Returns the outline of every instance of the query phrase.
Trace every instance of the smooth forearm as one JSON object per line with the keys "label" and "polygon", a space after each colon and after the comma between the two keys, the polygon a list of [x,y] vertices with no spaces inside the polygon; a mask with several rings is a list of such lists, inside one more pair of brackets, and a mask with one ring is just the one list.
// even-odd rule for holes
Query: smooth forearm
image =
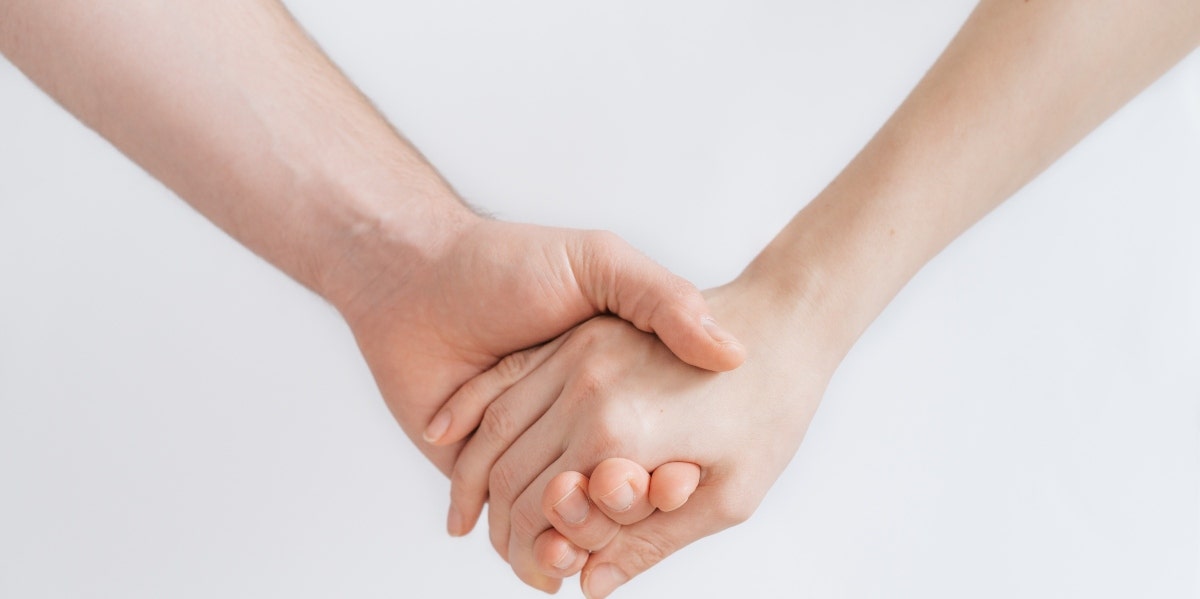
{"label": "smooth forearm", "polygon": [[1200,37],[1200,4],[1188,1],[1030,3],[984,0],[945,52],[900,108],[847,168],[787,226],[747,271],[745,277],[765,282],[785,312],[802,312],[806,323],[817,317],[831,328],[829,343],[838,349],[838,359],[911,277],[946,245],[1048,166],[1136,94],[1195,48]]}
{"label": "smooth forearm", "polygon": [[44,90],[235,238],[307,286],[332,299],[352,292],[350,279],[369,277],[379,258],[379,239],[385,240],[390,261],[414,259],[438,244],[440,237],[470,215],[432,167],[398,135],[324,55],[275,0],[192,0],[166,3],[126,0],[111,2],[10,0],[0,3],[0,50]]}

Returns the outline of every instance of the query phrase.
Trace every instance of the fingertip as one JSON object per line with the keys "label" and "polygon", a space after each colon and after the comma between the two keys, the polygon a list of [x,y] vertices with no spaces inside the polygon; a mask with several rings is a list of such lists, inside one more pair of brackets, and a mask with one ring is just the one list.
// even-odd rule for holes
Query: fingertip
{"label": "fingertip", "polygon": [[447,530],[451,536],[458,537],[466,536],[473,530],[481,514],[482,508],[474,509],[457,505],[452,503],[448,512],[447,519]]}
{"label": "fingertip", "polygon": [[554,594],[560,589],[562,582],[562,576],[551,575],[543,571],[538,559],[540,553],[524,558],[518,557],[511,562],[513,572],[526,584],[536,589],[549,594]]}
{"label": "fingertip", "polygon": [[559,519],[570,525],[582,525],[587,518],[590,511],[590,503],[588,499],[586,490],[581,486],[576,486],[550,507],[556,513]]}
{"label": "fingertip", "polygon": [[550,594],[556,594],[561,587],[562,583],[561,579],[556,578],[544,575],[540,574],[532,574],[525,582],[529,585],[538,590]]}
{"label": "fingertip", "polygon": [[590,493],[594,503],[600,508],[609,519],[621,525],[627,525],[641,520],[653,513],[654,509],[648,499],[648,489],[650,485],[650,474],[638,463],[622,458],[608,458],[597,465],[592,474],[590,485]]}
{"label": "fingertip", "polygon": [[543,515],[552,521],[561,520],[571,522],[559,513],[556,507],[562,507],[564,499],[573,494],[582,491],[583,498],[587,497],[589,485],[589,478],[580,473],[572,471],[567,471],[555,475],[546,486],[542,494],[542,503]]}
{"label": "fingertip", "polygon": [[674,311],[672,315],[664,316],[654,324],[653,330],[670,350],[681,360],[696,367],[715,372],[723,372],[732,370],[740,366],[746,359],[746,349],[736,338],[719,326],[710,315],[698,316],[694,311],[681,308]]}
{"label": "fingertip", "polygon": [[726,372],[734,370],[741,366],[746,361],[747,353],[745,347],[735,340],[719,344],[714,342],[706,343],[704,349],[689,360],[679,356],[682,360],[696,367],[713,372]]}
{"label": "fingertip", "polygon": [[[605,290],[593,304],[599,309],[611,311],[643,331],[654,332],[675,355],[688,364],[711,371],[729,371],[739,366],[745,361],[745,349],[735,337],[720,327],[710,315],[705,297],[692,283],[670,272],[621,242],[619,246],[633,252],[637,258],[629,262],[622,262],[622,270],[613,272],[613,259],[598,262],[604,267],[593,271],[580,282],[583,287],[594,291]],[[609,254],[601,251],[592,253],[603,257]]]}
{"label": "fingertip", "polygon": [[590,556],[581,578],[582,587],[587,597],[597,599],[605,597],[615,589],[654,566],[683,547],[694,541],[724,528],[726,524],[714,521],[705,496],[697,497],[697,509],[683,510],[671,514],[655,513],[640,522],[621,528],[621,534],[610,543]]}
{"label": "fingertip", "polygon": [[447,529],[452,536],[464,536],[472,531],[477,523],[486,502],[486,493],[477,497],[470,493],[460,485],[452,474],[451,487],[450,507],[447,517]]}
{"label": "fingertip", "polygon": [[712,354],[712,362],[707,369],[719,372],[732,370],[743,364],[746,358],[746,350],[743,344],[732,334],[719,325],[712,316],[703,316],[701,320],[701,325],[710,340],[714,344]]}
{"label": "fingertip", "polygon": [[436,446],[446,445],[458,439],[445,439],[447,433],[451,426],[453,418],[450,410],[444,408],[435,415],[423,432],[422,436],[425,441]]}
{"label": "fingertip", "polygon": [[584,573],[581,579],[581,587],[585,596],[589,599],[603,599],[609,595],[618,587],[628,582],[630,577],[613,564],[601,564]]}
{"label": "fingertip", "polygon": [[701,470],[698,465],[688,462],[671,462],[658,467],[650,476],[649,501],[657,509],[664,512],[673,511],[683,506],[697,489],[701,478]]}
{"label": "fingertip", "polygon": [[537,563],[543,574],[557,578],[566,578],[579,572],[585,565],[589,552],[574,545],[557,531],[552,528],[540,534],[535,541],[535,554]]}
{"label": "fingertip", "polygon": [[460,537],[465,535],[467,531],[463,530],[462,516],[455,506],[451,505],[448,511],[447,520],[447,530],[450,535],[454,537]]}
{"label": "fingertip", "polygon": [[613,513],[621,513],[627,511],[639,501],[645,499],[645,491],[649,485],[650,473],[638,463],[624,458],[616,457],[605,459],[593,469],[590,481],[590,488],[593,501],[600,503]]}

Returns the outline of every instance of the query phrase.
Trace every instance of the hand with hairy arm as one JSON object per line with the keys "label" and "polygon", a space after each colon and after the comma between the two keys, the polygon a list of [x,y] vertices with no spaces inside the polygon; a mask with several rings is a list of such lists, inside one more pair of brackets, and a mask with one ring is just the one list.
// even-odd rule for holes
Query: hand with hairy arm
{"label": "hand with hairy arm", "polygon": [[[305,34],[277,0],[84,1],[0,0],[0,52],[84,123],[89,125],[231,236],[332,303],[346,319],[395,417],[412,439],[450,425],[447,416],[431,424],[432,416],[461,384],[510,353],[543,343],[596,314],[614,313],[659,336],[687,362],[715,370],[734,369],[743,359],[740,345],[713,323],[700,293],[611,234],[504,223],[475,215],[417,150],[401,137]],[[458,448],[417,444],[440,469],[448,472]]]}

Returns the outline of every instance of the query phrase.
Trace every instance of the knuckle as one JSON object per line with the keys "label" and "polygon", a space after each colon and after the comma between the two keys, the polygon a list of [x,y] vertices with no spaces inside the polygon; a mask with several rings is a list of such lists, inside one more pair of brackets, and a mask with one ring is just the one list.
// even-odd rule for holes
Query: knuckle
{"label": "knuckle", "polygon": [[570,342],[573,351],[578,352],[597,345],[604,346],[604,341],[610,339],[619,333],[625,325],[622,319],[610,316],[592,318],[572,331]]}
{"label": "knuckle", "polygon": [[497,445],[501,445],[506,441],[513,438],[517,431],[516,418],[511,407],[504,401],[493,401],[485,410],[479,428],[479,435]]}
{"label": "knuckle", "polygon": [[595,420],[591,424],[585,447],[588,452],[598,458],[638,455],[636,440],[642,438],[639,434],[639,423],[631,417],[631,411],[626,405],[613,402],[605,402],[595,408],[596,412]]}
{"label": "knuckle", "polygon": [[572,390],[579,395],[588,400],[595,400],[605,397],[609,392],[618,378],[619,372],[627,367],[623,362],[621,357],[612,355],[612,352],[601,351],[601,347],[593,349],[580,359],[575,371]]}
{"label": "knuckle", "polygon": [[692,313],[702,313],[706,311],[705,304],[702,296],[696,287],[687,281],[671,275],[668,280],[662,282],[656,301],[652,303],[651,314],[648,318],[652,320],[652,326],[662,326],[666,320],[678,318],[687,319]]}
{"label": "knuckle", "polygon": [[664,288],[668,296],[675,301],[685,305],[689,304],[694,300],[699,299],[700,293],[697,287],[689,281],[673,274],[668,274],[668,280],[664,282]]}
{"label": "knuckle", "polygon": [[599,459],[611,457],[624,454],[622,447],[623,443],[620,437],[609,429],[603,428],[597,428],[590,433],[586,441],[585,447],[587,452]]}
{"label": "knuckle", "polygon": [[511,467],[504,463],[496,463],[490,471],[488,478],[489,496],[494,507],[497,502],[503,502],[510,505],[511,503],[510,499],[515,489],[515,475]]}
{"label": "knuckle", "polygon": [[626,246],[624,240],[618,235],[608,230],[591,230],[584,233],[586,243],[594,250],[600,250],[605,253],[609,253],[623,250]]}
{"label": "knuckle", "polygon": [[638,537],[636,542],[632,543],[622,555],[626,563],[626,571],[634,574],[642,572],[665,560],[671,554],[673,545],[671,541],[657,534],[644,533]]}
{"label": "knuckle", "polygon": [[744,523],[753,515],[757,508],[758,502],[748,495],[734,491],[723,491],[717,494],[714,506],[714,520],[724,528],[735,526]]}
{"label": "knuckle", "polygon": [[575,376],[572,391],[575,396],[583,401],[593,401],[601,396],[606,388],[607,378],[602,368],[597,365],[595,360],[590,360],[581,365]]}
{"label": "knuckle", "polygon": [[511,520],[512,533],[519,537],[524,537],[531,540],[548,527],[548,523],[543,520],[540,510],[530,510],[526,506],[517,508],[512,511],[510,516]]}
{"label": "knuckle", "polygon": [[647,430],[649,424],[641,415],[637,406],[626,397],[621,398],[613,397],[599,403],[596,408],[597,418],[597,429],[611,436],[632,437],[641,437],[651,432]]}
{"label": "knuckle", "polygon": [[474,495],[482,491],[481,486],[483,485],[478,484],[479,477],[468,471],[468,468],[460,467],[457,463],[452,470],[450,478],[452,499],[466,498]]}
{"label": "knuckle", "polygon": [[508,539],[505,533],[496,527],[489,527],[489,540],[494,550],[506,561],[508,560]]}
{"label": "knuckle", "polygon": [[521,378],[529,361],[529,357],[532,350],[524,350],[506,356],[497,363],[493,370],[503,385],[507,385]]}
{"label": "knuckle", "polygon": [[618,236],[608,231],[589,231],[584,234],[580,259],[586,272],[591,274],[591,279],[606,291],[599,296],[603,301],[602,307],[613,309],[618,301],[617,285],[613,283],[629,270],[632,258],[629,246]]}
{"label": "knuckle", "polygon": [[602,338],[602,329],[594,324],[603,319],[592,319],[578,327],[570,333],[570,351],[578,353],[583,353],[596,344]]}

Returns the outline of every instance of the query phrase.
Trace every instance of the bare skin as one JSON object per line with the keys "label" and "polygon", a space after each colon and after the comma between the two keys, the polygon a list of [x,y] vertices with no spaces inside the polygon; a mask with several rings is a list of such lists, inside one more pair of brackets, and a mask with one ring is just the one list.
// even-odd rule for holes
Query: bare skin
{"label": "bare skin", "polygon": [[[346,318],[393,414],[411,439],[436,435],[447,419],[430,428],[435,413],[459,386],[513,352],[543,343],[597,314],[615,313],[662,337],[683,360],[704,368],[724,370],[736,367],[745,357],[740,344],[715,324],[701,295],[692,285],[666,271],[611,234],[511,224],[483,218],[471,211],[420,153],[401,137],[305,34],[277,0],[84,1],[0,0],[0,51],[64,107],[156,177],[232,237],[329,301]],[[417,444],[437,467],[448,473],[459,446]]]}
{"label": "bare skin", "polygon": [[[851,346],[909,279],[945,246],[1035,176],[1200,43],[1200,3],[1181,0],[1141,2],[1020,2],[984,0],[912,94],[845,170],[772,241],[737,280],[709,293],[714,313],[747,343],[748,361],[735,372],[716,374],[681,364],[653,339],[613,319],[596,319],[568,333],[527,372],[493,388],[494,404],[476,397],[473,404],[525,416],[497,432],[485,421],[455,463],[453,498],[472,505],[488,495],[491,541],[523,580],[546,591],[556,587],[543,581],[582,571],[581,584],[588,597],[602,597],[688,543],[748,518],[797,448],[829,380]],[[575,489],[586,490],[592,505],[600,505],[623,476],[639,482],[664,463],[698,465],[699,485],[683,507],[670,513],[646,511],[643,497],[631,501],[643,507],[629,517],[601,509],[582,523],[564,523],[554,507]],[[626,457],[614,467],[605,458]]]}

